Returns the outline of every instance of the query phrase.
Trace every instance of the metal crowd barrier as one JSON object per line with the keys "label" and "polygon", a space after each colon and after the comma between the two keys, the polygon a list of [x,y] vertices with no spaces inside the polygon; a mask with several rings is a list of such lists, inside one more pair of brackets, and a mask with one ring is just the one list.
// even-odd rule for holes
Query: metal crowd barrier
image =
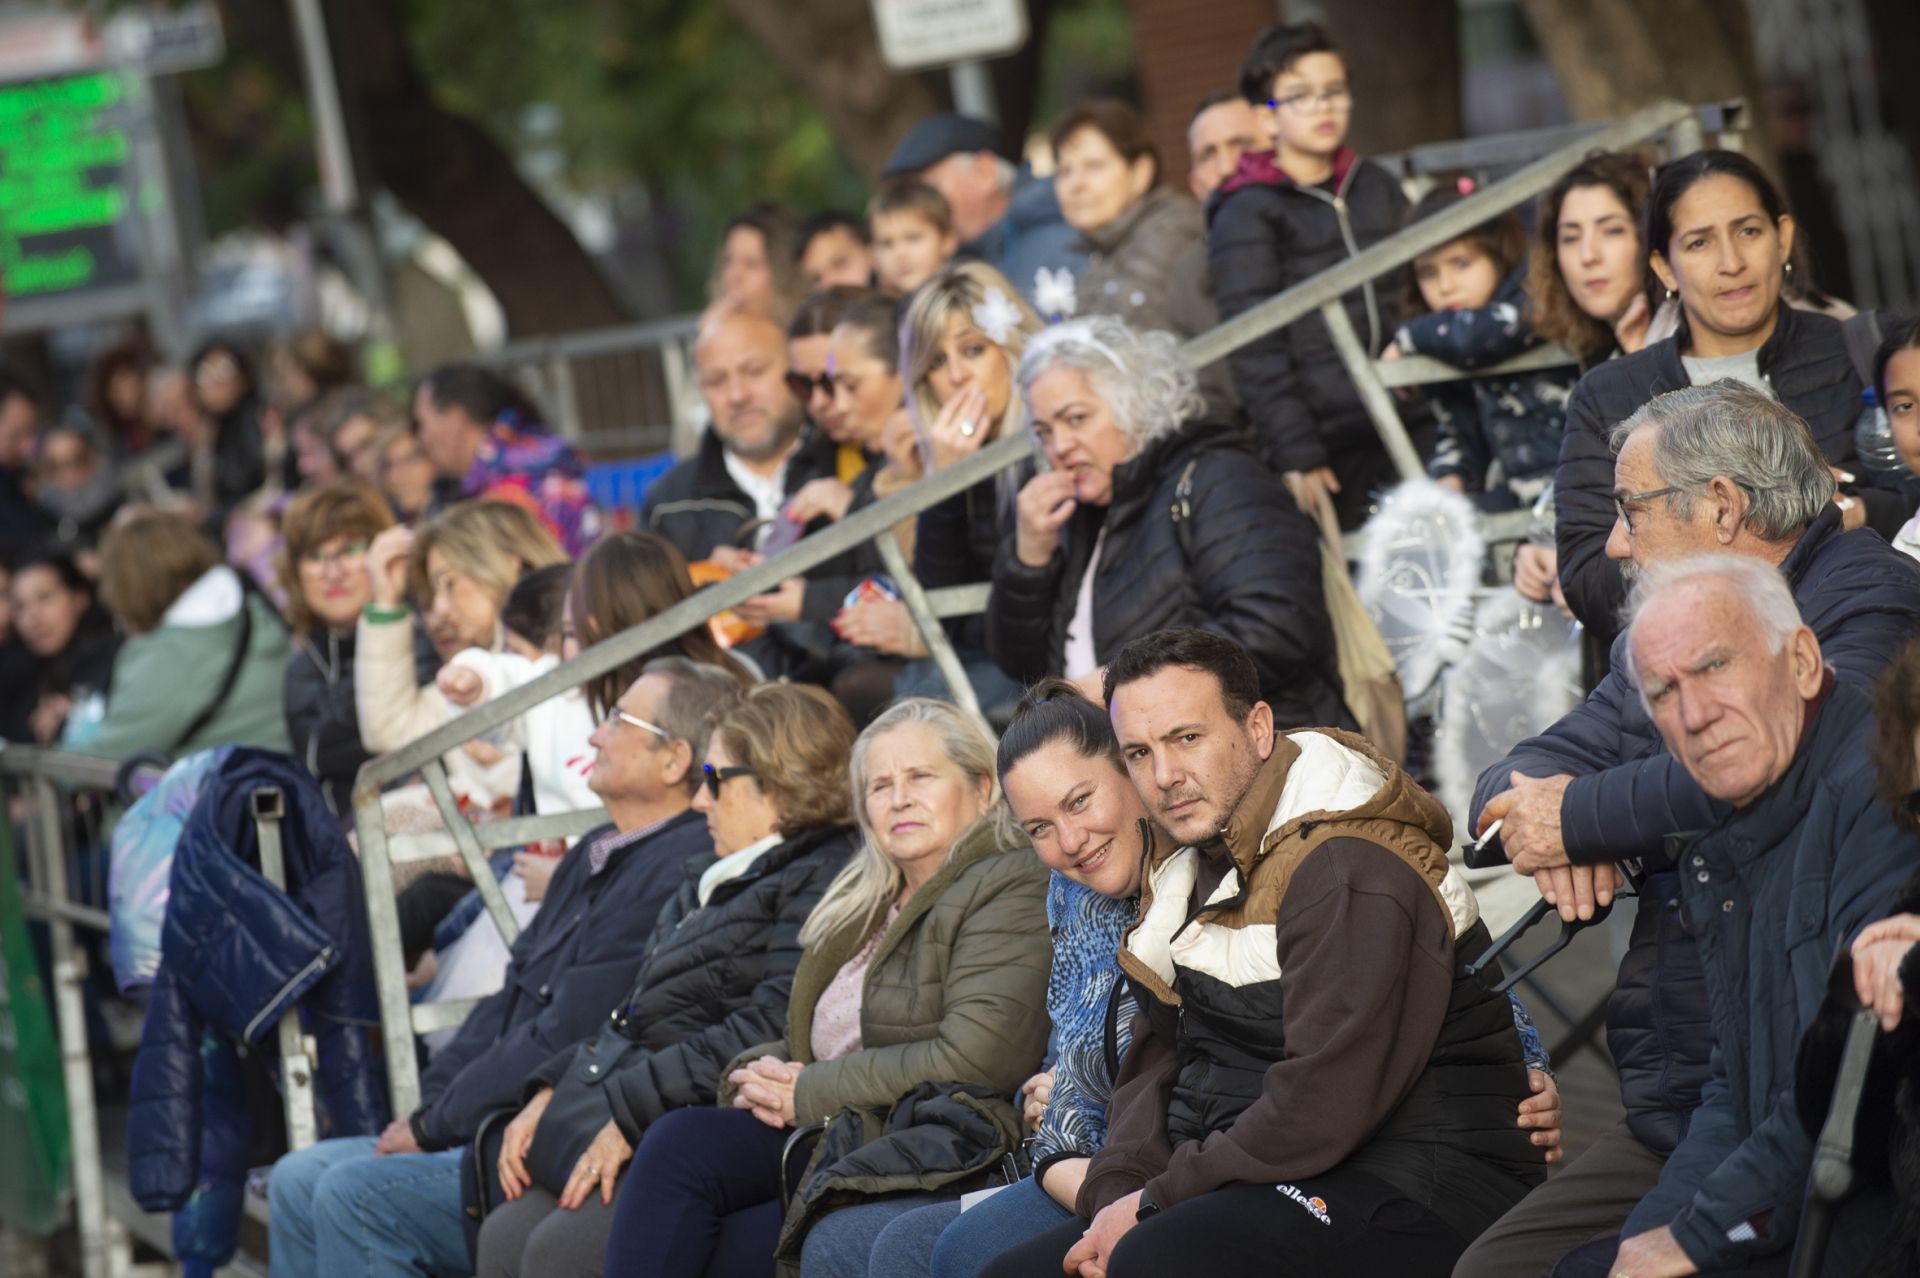
{"label": "metal crowd barrier", "polygon": [[[368,904],[383,1028],[396,1049],[415,1033],[459,1023],[467,1008],[451,1005],[413,1007],[408,997],[392,876],[394,864],[458,852],[502,935],[510,942],[518,932],[488,865],[485,852],[533,839],[581,833],[603,818],[598,812],[474,825],[459,812],[442,759],[447,752],[503,725],[541,703],[661,646],[723,612],[866,541],[875,541],[933,658],[962,707],[979,713],[939,618],[984,608],[986,588],[978,585],[947,592],[924,591],[888,533],[896,524],[1029,458],[1033,446],[1025,434],[1003,439],[802,541],[784,553],[706,589],[637,627],[600,642],[552,671],[363,766],[355,790],[355,817]],[[1187,343],[1182,352],[1195,367],[1205,366],[1317,310],[1326,318],[1342,360],[1360,388],[1376,427],[1404,477],[1424,473],[1381,372],[1354,332],[1341,301],[1344,295],[1463,234],[1478,224],[1540,196],[1594,148],[1625,149],[1665,135],[1675,153],[1699,148],[1704,137],[1698,108],[1667,101],[1580,135],[1437,215],[1418,223]],[[446,828],[428,839],[388,837],[381,805],[382,788],[417,774],[426,781]],[[409,1113],[420,1103],[415,1053],[391,1049],[386,1055],[393,1112]],[[1483,377],[1565,361],[1564,354],[1535,351],[1510,364],[1476,372]],[[1438,372],[1406,360],[1413,367],[1388,371],[1398,382],[1438,379]],[[1722,120],[1722,108],[1709,107],[1711,119]]]}
{"label": "metal crowd barrier", "polygon": [[[170,1218],[140,1209],[128,1192],[124,1171],[108,1167],[107,1148],[125,1151],[124,1116],[115,1105],[104,1109],[96,1092],[86,1006],[89,960],[79,932],[106,937],[112,928],[107,906],[110,836],[125,787],[137,796],[151,788],[165,772],[159,765],[132,765],[65,751],[0,742],[0,795],[10,805],[19,800],[25,862],[24,912],[47,925],[50,957],[49,988],[56,1024],[71,1141],[71,1195],[83,1278],[138,1278],[170,1272],[168,1267],[133,1263],[135,1239],[171,1256]],[[297,1011],[289,1009],[278,1028],[283,1099],[291,1148],[302,1148],[315,1140],[312,1039],[301,1033]],[[281,791],[272,787],[255,792],[253,810],[259,837],[262,874],[278,887],[286,884],[280,843]],[[78,884],[70,873],[80,853],[87,853],[88,871]],[[241,1255],[226,1272],[265,1273]]]}

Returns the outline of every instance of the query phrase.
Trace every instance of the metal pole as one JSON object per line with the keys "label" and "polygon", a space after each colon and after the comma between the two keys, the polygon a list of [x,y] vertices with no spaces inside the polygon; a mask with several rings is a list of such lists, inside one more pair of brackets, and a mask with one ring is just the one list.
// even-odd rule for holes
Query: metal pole
{"label": "metal pole", "polygon": [[999,123],[996,99],[991,79],[983,62],[976,59],[949,64],[951,90],[956,111],[960,114],[977,118],[992,123]]}
{"label": "metal pole", "polygon": [[366,370],[370,381],[378,382],[397,377],[403,369],[391,327],[390,303],[376,237],[362,213],[362,196],[353,162],[334,62],[320,0],[290,0],[315,129],[318,168],[327,209],[341,237],[342,256],[368,307]]}
{"label": "metal pole", "polygon": [[947,684],[951,700],[994,736],[981,711],[970,681],[920,583],[912,573],[901,548],[890,531],[877,536],[874,543],[935,663]]}
{"label": "metal pole", "polygon": [[314,122],[319,175],[329,210],[337,214],[349,214],[359,205],[359,193],[340,98],[339,89],[320,0],[290,0]]}
{"label": "metal pole", "polygon": [[355,817],[379,1009],[384,1036],[390,1099],[395,1118],[408,1116],[420,1105],[418,1062],[410,1021],[411,1004],[406,982],[407,973],[401,948],[397,905],[385,827],[385,817],[377,785],[362,785],[356,792]]}
{"label": "metal pole", "polygon": [[452,834],[461,857],[488,912],[492,917],[506,945],[510,947],[518,936],[518,927],[488,860],[475,835],[472,823],[460,810],[450,787],[442,760],[435,758],[421,767],[420,771],[448,830]]}
{"label": "metal pole", "polygon": [[1370,354],[1361,343],[1342,302],[1336,298],[1320,308],[1336,350],[1360,394],[1380,436],[1403,479],[1414,479],[1425,475],[1425,469],[1400,419],[1391,394],[1380,381]]}
{"label": "metal pole", "polygon": [[[290,1007],[282,1014],[277,1029],[285,1111],[290,1151],[297,1151],[312,1145],[318,1137],[314,1105],[313,1058],[304,1045],[297,1008]],[[276,889],[286,892],[287,883],[280,828],[285,812],[283,792],[277,787],[256,788],[251,795],[261,873]]]}
{"label": "metal pole", "polygon": [[[52,974],[72,1146],[72,1170],[84,1278],[109,1278],[113,1267],[107,1236],[104,1181],[97,1104],[94,1091],[84,1006],[85,961],[75,942],[72,924],[61,917],[48,920]],[[69,900],[59,793],[47,778],[37,775],[32,779],[34,818],[28,825],[30,855],[44,892],[55,903]]]}

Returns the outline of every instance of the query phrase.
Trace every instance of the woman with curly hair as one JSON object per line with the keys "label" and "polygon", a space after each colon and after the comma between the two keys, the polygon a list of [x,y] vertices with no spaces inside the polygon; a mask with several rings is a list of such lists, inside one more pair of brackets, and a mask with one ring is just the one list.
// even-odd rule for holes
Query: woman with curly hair
{"label": "woman with curly hair", "polygon": [[1354,726],[1343,697],[1323,591],[1316,531],[1276,475],[1251,454],[1241,431],[1200,417],[1201,396],[1171,334],[1138,332],[1116,319],[1102,317],[1059,324],[1029,339],[1017,373],[1018,391],[1049,466],[1020,489],[1013,537],[1001,542],[986,617],[988,650],[1000,667],[1022,681],[1063,674],[1099,700],[1099,679],[1109,656],[1133,639],[1168,626],[1197,625],[1227,635],[1247,648],[1260,672],[1262,694],[1285,726]]}

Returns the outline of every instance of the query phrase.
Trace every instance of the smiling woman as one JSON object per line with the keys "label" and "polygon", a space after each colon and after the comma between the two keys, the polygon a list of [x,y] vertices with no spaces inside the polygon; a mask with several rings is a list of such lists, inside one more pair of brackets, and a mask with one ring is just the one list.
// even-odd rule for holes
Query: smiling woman
{"label": "smiling woman", "polygon": [[1786,286],[1793,267],[1794,223],[1778,192],[1755,163],[1734,151],[1700,151],[1676,160],[1659,171],[1647,201],[1645,246],[1651,282],[1680,305],[1681,331],[1634,354],[1602,364],[1583,377],[1569,399],[1566,434],[1555,482],[1559,573],[1569,607],[1598,639],[1611,642],[1626,591],[1620,570],[1603,551],[1617,514],[1612,502],[1613,460],[1607,432],[1660,392],[1726,378],[1746,382],[1803,418],[1842,485],[1835,504],[1845,527],[1871,526],[1888,538],[1895,535],[1911,508],[1900,493],[1857,485],[1854,425],[1865,380],[1852,359],[1840,320],[1791,305]]}

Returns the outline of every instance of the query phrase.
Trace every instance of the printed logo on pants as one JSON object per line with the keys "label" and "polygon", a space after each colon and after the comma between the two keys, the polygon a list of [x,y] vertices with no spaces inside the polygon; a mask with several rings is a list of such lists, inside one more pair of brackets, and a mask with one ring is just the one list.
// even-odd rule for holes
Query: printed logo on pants
{"label": "printed logo on pants", "polygon": [[1306,1195],[1294,1185],[1289,1183],[1278,1183],[1275,1187],[1282,1195],[1299,1204],[1321,1223],[1330,1226],[1331,1222],[1326,1202],[1320,1197]]}

